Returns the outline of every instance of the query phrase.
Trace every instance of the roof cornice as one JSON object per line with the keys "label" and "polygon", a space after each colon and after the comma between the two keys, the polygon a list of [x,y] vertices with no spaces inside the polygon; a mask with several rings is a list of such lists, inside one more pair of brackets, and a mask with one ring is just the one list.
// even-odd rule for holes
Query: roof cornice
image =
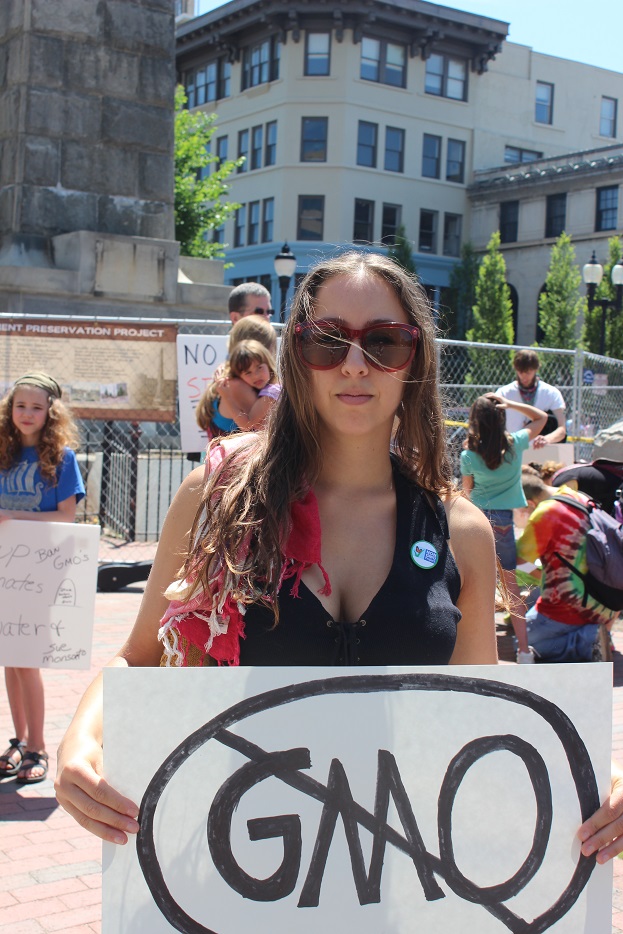
{"label": "roof cornice", "polygon": [[179,25],[176,34],[178,56],[185,56],[207,46],[226,51],[233,57],[242,44],[247,44],[251,35],[260,29],[279,33],[282,42],[286,42],[289,35],[296,43],[300,38],[301,30],[308,28],[334,29],[338,41],[342,41],[345,29],[351,29],[355,43],[370,29],[381,35],[385,32],[399,35],[408,46],[411,56],[429,57],[432,52],[455,49],[470,59],[473,72],[484,73],[488,64],[500,50],[508,32],[508,23],[419,0],[340,0],[339,8],[330,0],[232,0],[224,6]]}

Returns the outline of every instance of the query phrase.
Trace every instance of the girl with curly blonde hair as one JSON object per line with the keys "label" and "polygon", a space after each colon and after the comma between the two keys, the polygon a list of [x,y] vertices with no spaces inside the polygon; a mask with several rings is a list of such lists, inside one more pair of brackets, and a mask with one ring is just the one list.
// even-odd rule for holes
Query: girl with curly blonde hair
{"label": "girl with curly blonde hair", "polygon": [[[17,380],[8,394],[0,403],[0,522],[10,519],[15,520],[74,522],[77,504],[84,495],[84,487],[73,448],[77,443],[77,432],[72,416],[61,400],[61,390],[56,380],[44,373],[29,373]],[[0,759],[0,779],[15,777],[18,783],[28,784],[42,781],[47,776],[48,762],[43,733],[44,721],[44,687],[40,669],[5,668],[7,692],[16,734]]]}

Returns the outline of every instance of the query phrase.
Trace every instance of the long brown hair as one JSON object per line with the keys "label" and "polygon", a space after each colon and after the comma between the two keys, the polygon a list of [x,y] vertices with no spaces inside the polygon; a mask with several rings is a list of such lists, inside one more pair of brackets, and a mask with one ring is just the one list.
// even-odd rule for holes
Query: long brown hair
{"label": "long brown hair", "polygon": [[502,406],[496,405],[495,401],[485,396],[480,396],[472,405],[469,416],[467,445],[469,450],[480,455],[484,461],[488,469],[494,470],[499,467],[509,451],[513,450],[513,440],[506,430],[506,417],[505,410]]}
{"label": "long brown hair", "polygon": [[[56,469],[63,460],[65,447],[77,449],[79,438],[78,431],[71,413],[62,401],[52,395],[48,395],[49,407],[46,420],[36,447],[40,473],[45,481],[51,486],[55,486],[57,482]],[[22,450],[21,434],[14,424],[12,417],[13,401],[16,389],[21,387],[15,385],[0,402],[0,471],[8,471],[19,458]]]}
{"label": "long brown hair", "polygon": [[201,505],[191,532],[191,547],[181,575],[193,580],[195,589],[225,567],[237,580],[237,597],[247,603],[262,598],[272,601],[277,612],[277,591],[282,565],[282,553],[290,529],[290,504],[302,498],[318,477],[322,464],[318,415],[312,403],[310,372],[295,353],[295,325],[313,319],[316,297],[321,286],[334,276],[378,277],[388,284],[398,299],[410,323],[419,326],[421,336],[404,390],[393,447],[401,471],[431,493],[450,492],[452,476],[446,450],[443,414],[438,390],[434,323],[427,297],[419,282],[391,260],[381,254],[352,252],[321,262],[310,270],[296,291],[288,324],[283,332],[280,359],[282,394],[270,413],[265,430],[258,436],[248,436],[207,479]]}

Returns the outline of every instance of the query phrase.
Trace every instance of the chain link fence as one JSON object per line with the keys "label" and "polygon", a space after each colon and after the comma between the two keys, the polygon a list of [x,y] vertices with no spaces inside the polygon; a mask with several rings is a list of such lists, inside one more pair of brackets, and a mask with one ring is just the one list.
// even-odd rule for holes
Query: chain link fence
{"label": "chain link fence", "polygon": [[[603,357],[580,350],[556,350],[536,347],[540,360],[539,376],[560,390],[567,406],[567,427],[569,443],[574,443],[574,460],[591,460],[594,434],[623,417],[623,361]],[[447,412],[449,444],[457,477],[459,456],[466,434],[464,426],[473,401],[479,396],[509,383],[515,378],[511,360],[520,346],[514,346],[443,340],[439,340],[440,381]]]}
{"label": "chain link fence", "polygon": [[[32,326],[30,319],[0,315],[0,388],[6,390],[20,374],[33,370],[47,370],[59,381],[76,415],[82,441],[78,456],[88,494],[79,507],[78,520],[98,523],[109,533],[124,541],[152,541],[158,538],[168,506],[184,477],[198,464],[199,455],[187,455],[181,448],[174,344],[164,344],[163,332],[209,336],[229,333],[229,323],[220,321],[124,319],[118,334],[111,329],[119,320],[72,318],[70,323],[51,316]],[[575,459],[591,459],[593,434],[621,418],[623,411],[623,362],[580,351],[560,351],[538,348],[541,377],[560,388],[568,408],[568,433],[575,445]],[[459,456],[466,433],[464,426],[473,399],[513,380],[512,357],[518,347],[439,340],[440,382],[447,410],[448,438],[457,476]],[[89,406],[101,407],[97,417],[88,417]]]}

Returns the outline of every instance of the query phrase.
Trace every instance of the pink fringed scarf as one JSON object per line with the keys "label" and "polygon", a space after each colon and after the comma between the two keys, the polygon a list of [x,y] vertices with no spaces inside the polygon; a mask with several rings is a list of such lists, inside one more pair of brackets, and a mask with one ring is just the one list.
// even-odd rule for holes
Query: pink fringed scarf
{"label": "pink fringed scarf", "polygon": [[[163,664],[167,666],[184,667],[190,664],[205,664],[207,655],[219,664],[240,665],[240,639],[244,638],[244,620],[245,606],[233,598],[234,577],[227,569],[221,568],[209,582],[209,593],[201,590],[189,600],[172,600],[161,621],[159,636],[164,645]],[[313,491],[309,490],[305,497],[291,505],[291,528],[282,557],[282,569],[279,581],[279,589],[286,579],[295,578],[290,593],[297,598],[302,572],[315,564],[319,566],[325,583],[320,593],[326,595],[331,593],[329,578],[321,562],[321,532],[317,500]],[[219,445],[206,468],[211,471],[224,459],[223,447]],[[188,589],[188,582],[181,582],[181,589]],[[248,548],[248,539],[244,547]]]}

